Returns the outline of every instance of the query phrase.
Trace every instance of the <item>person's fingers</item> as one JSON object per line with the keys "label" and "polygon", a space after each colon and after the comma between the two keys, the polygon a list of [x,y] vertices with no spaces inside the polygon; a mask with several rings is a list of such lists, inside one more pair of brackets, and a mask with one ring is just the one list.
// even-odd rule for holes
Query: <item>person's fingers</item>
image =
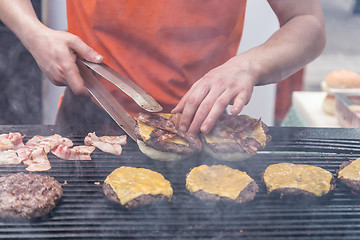
{"label": "person's fingers", "polygon": [[182,110],[182,114],[179,125],[181,131],[187,131],[196,113],[199,106],[203,100],[207,95],[209,90],[205,87],[201,88],[194,88],[190,89],[186,95],[183,103],[180,103],[183,105]]}
{"label": "person's fingers", "polygon": [[187,96],[187,92],[180,100],[178,104],[171,110],[172,115],[173,114],[182,112],[186,102]]}
{"label": "person's fingers", "polygon": [[80,38],[74,35],[70,38],[69,43],[69,45],[70,49],[74,51],[79,57],[88,61],[94,62],[96,63],[100,63],[103,61],[103,57],[93,49],[82,41]]}
{"label": "person's fingers", "polygon": [[84,81],[81,76],[78,68],[75,62],[71,61],[66,69],[67,69],[64,73],[63,71],[63,75],[67,82],[67,84],[71,89],[75,95],[88,95],[88,91],[84,84]]}
{"label": "person's fingers", "polygon": [[211,92],[199,107],[199,108],[189,128],[189,132],[195,134],[201,131],[201,132],[208,133],[214,126],[217,120],[224,111],[233,97],[231,91],[218,92],[220,91],[213,91],[213,93]]}
{"label": "person's fingers", "polygon": [[246,92],[241,92],[235,97],[234,102],[231,108],[230,109],[230,113],[233,115],[237,115],[241,112],[244,107],[249,101],[250,97],[252,93],[251,91],[250,94]]}
{"label": "person's fingers", "polygon": [[[70,71],[68,76],[65,76],[67,80],[68,85],[71,89],[75,95],[88,95],[88,91],[84,84],[83,80],[80,75],[78,71],[74,70],[75,71]],[[70,75],[71,73],[71,77]]]}

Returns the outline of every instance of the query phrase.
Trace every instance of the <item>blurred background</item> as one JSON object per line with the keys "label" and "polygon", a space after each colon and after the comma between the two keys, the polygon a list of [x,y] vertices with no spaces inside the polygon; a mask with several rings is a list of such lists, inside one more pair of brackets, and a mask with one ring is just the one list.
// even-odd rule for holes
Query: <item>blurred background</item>
{"label": "blurred background", "polygon": [[304,90],[320,91],[320,83],[330,71],[338,69],[345,69],[354,71],[360,74],[360,1],[350,0],[322,0],[322,7],[325,15],[327,38],[327,44],[321,56],[307,66],[305,73]]}
{"label": "blurred background", "polygon": [[[300,71],[279,84],[255,88],[252,100],[243,112],[254,117],[261,117],[263,121],[269,125],[331,127],[339,127],[334,116],[328,116],[321,112],[321,103],[324,97],[320,84],[331,71],[339,69],[345,69],[360,73],[360,12],[359,1],[353,0],[321,0],[326,21],[327,45],[321,56]],[[0,23],[0,104],[1,108],[0,115],[0,124],[54,124],[59,98],[65,88],[54,86],[46,79],[42,75],[35,62],[19,41],[4,25]],[[266,0],[249,0],[246,15],[243,38],[239,48],[239,53],[262,43],[278,28],[277,20]],[[53,1],[49,0],[33,0],[33,4],[37,14],[42,21],[51,28],[59,30],[66,30],[67,26],[66,17],[66,0]],[[316,115],[319,121],[315,122],[309,116]],[[310,103],[311,107],[307,107]]]}

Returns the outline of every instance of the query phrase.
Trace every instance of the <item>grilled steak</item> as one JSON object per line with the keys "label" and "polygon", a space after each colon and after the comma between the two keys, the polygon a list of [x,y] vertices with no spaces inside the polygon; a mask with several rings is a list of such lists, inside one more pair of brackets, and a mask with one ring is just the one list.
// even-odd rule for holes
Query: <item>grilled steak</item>
{"label": "grilled steak", "polygon": [[[165,196],[160,194],[158,195],[154,195],[146,194],[148,195],[143,195],[136,198],[126,203],[123,207],[129,210],[131,210],[144,206],[159,202],[168,201],[168,198]],[[120,200],[119,199],[114,191],[110,185],[106,183],[103,183],[102,187],[104,193],[109,200],[117,204],[121,204]]]}
{"label": "grilled steak", "polygon": [[0,178],[0,217],[4,218],[23,219],[29,219],[43,216],[49,213],[56,205],[62,196],[63,192],[61,185],[53,177],[34,174],[17,173],[15,174],[9,174]]}

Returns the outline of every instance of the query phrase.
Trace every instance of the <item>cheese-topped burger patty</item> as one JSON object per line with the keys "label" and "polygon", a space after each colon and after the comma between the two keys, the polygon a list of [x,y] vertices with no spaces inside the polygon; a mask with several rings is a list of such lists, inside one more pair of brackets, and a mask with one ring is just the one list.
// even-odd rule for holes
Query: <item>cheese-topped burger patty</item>
{"label": "cheese-topped burger patty", "polygon": [[337,170],[338,179],[352,190],[357,191],[355,192],[360,192],[360,158],[359,158],[355,160],[350,160],[345,162],[341,164],[338,171]]}
{"label": "cheese-topped burger patty", "polygon": [[211,132],[207,134],[201,134],[201,138],[204,151],[213,157],[221,160],[234,161],[244,160],[256,154],[259,149],[263,149],[271,139],[267,125],[259,119],[252,118],[246,115],[233,116],[224,114],[220,118]]}
{"label": "cheese-topped burger patty", "polygon": [[179,122],[181,114],[157,113],[154,114],[150,113],[140,113],[136,118],[137,121],[136,128],[137,141],[139,148],[144,154],[153,159],[165,161],[177,161],[186,158],[195,153],[201,151],[202,145],[200,139],[195,139],[190,137],[185,133],[179,130]]}
{"label": "cheese-topped burger patty", "polygon": [[229,167],[224,165],[214,165],[210,166],[202,165],[192,169],[188,174],[186,178],[186,189],[196,197],[204,201],[223,201],[239,203],[247,202],[253,200],[258,190],[258,186],[252,178],[244,172]]}
{"label": "cheese-topped burger patty", "polygon": [[121,205],[127,209],[132,209],[151,204],[152,203],[162,201],[170,201],[173,194],[173,190],[169,181],[164,178],[161,174],[148,169],[123,166],[114,170],[111,174],[107,176],[102,187],[105,195],[107,196],[110,201]]}
{"label": "cheese-topped burger patty", "polygon": [[63,192],[62,188],[59,182],[52,177],[35,174],[15,173],[17,174],[9,174],[0,178],[0,218],[24,219],[28,219],[40,217],[48,214],[56,205],[62,196]]}
{"label": "cheese-topped burger patty", "polygon": [[268,194],[279,194],[281,198],[285,196],[306,196],[321,197],[327,194],[335,188],[335,181],[331,172],[319,167],[308,165],[302,164],[282,163],[274,164],[267,167],[263,174],[263,179],[266,185],[267,190]]}

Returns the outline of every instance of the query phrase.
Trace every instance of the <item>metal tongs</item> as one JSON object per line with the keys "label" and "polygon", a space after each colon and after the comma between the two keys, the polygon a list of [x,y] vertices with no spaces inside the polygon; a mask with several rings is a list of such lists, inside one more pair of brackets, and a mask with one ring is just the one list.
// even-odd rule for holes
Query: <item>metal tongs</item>
{"label": "metal tongs", "polygon": [[100,76],[112,83],[133,99],[140,107],[149,112],[158,112],[162,110],[162,107],[147,93],[135,83],[124,76],[121,75],[107,65],[103,63],[100,64],[78,59],[77,62],[81,75],[84,79],[85,85],[90,93],[99,103],[118,125],[136,142],[135,128],[136,122],[114,97],[110,93],[99,80],[99,75]]}

